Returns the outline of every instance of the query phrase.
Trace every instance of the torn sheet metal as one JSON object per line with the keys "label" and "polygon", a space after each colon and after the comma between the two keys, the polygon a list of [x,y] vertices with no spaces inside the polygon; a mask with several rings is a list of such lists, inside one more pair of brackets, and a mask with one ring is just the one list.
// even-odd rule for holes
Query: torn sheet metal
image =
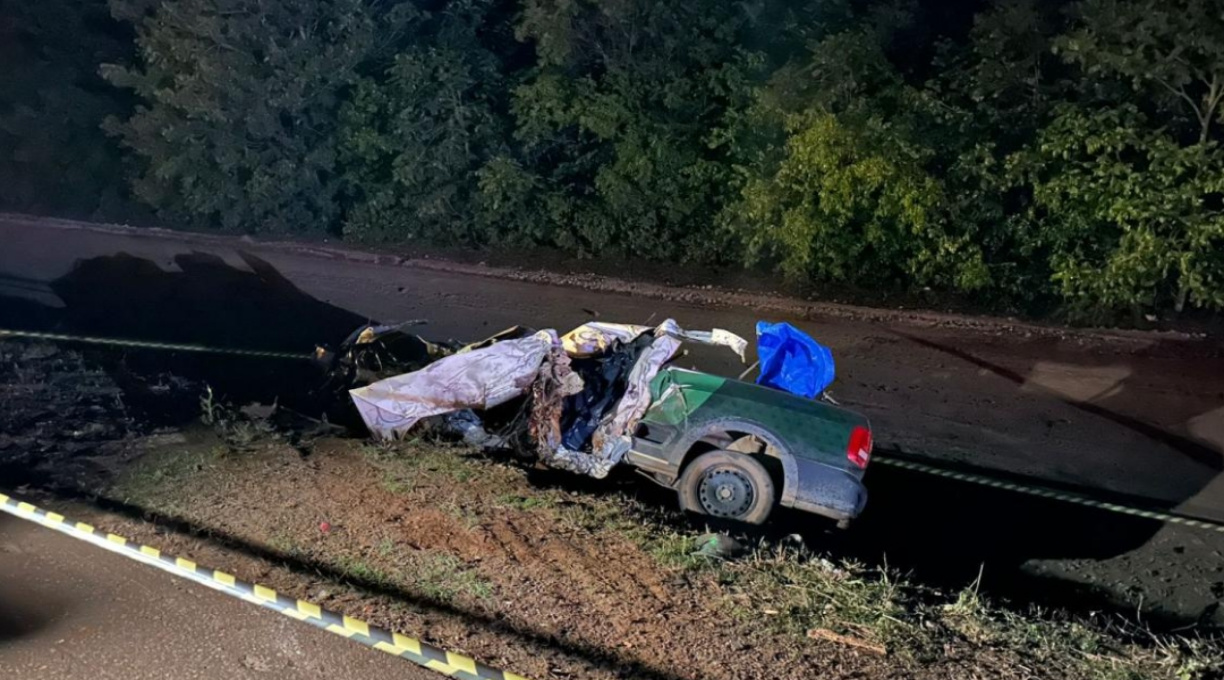
{"label": "torn sheet metal", "polygon": [[[748,342],[727,330],[686,331],[669,318],[653,330],[645,326],[596,322],[585,324],[560,338],[550,329],[522,338],[519,328],[461,349],[417,371],[389,378],[349,392],[369,431],[382,438],[400,437],[426,417],[449,414],[445,424],[469,441],[491,445],[508,440],[490,435],[481,425],[479,412],[531,393],[527,428],[542,463],[602,479],[629,451],[631,431],[650,405],[650,384],[661,368],[675,357],[684,341],[727,346],[743,359]],[[593,380],[585,391],[583,377],[571,365],[572,361],[588,362],[582,368]]]}
{"label": "torn sheet metal", "polygon": [[721,329],[708,332],[684,331],[673,319],[668,319],[655,329],[656,338],[647,350],[639,357],[629,375],[625,392],[613,412],[606,416],[592,436],[592,454],[603,463],[590,474],[597,478],[606,476],[611,467],[618,464],[630,447],[630,434],[651,403],[650,384],[664,365],[675,357],[684,339],[709,344],[728,346],[743,360],[748,341],[739,336]]}
{"label": "torn sheet metal", "polygon": [[490,346],[499,342],[503,342],[507,340],[518,339],[533,335],[536,331],[529,327],[519,325],[515,325],[486,338],[480,341],[462,346],[456,353],[465,353]]}
{"label": "torn sheet metal", "polygon": [[554,331],[540,331],[528,337],[500,342],[481,348],[443,358],[418,371],[390,378],[349,392],[366,426],[378,437],[389,438],[403,435],[423,418],[469,408],[479,410],[491,408],[528,393],[538,374],[540,366],[550,348],[559,342]]}
{"label": "torn sheet metal", "polygon": [[746,351],[748,344],[747,340],[729,331],[716,328],[709,331],[690,331],[681,329],[672,318],[663,322],[655,331],[656,336],[665,334],[674,337],[709,345],[719,345],[728,347],[739,356],[742,362],[746,362]]}
{"label": "torn sheet metal", "polygon": [[562,344],[567,354],[573,358],[587,358],[604,354],[619,344],[624,345],[651,331],[650,327],[637,325],[596,322],[591,322],[578,327],[562,336]]}
{"label": "torn sheet metal", "polygon": [[555,345],[550,348],[544,359],[532,388],[531,414],[529,420],[529,432],[536,442],[542,456],[563,446],[561,425],[563,408],[566,398],[582,392],[584,384],[580,375],[572,371],[568,354],[559,346]]}
{"label": "torn sheet metal", "polygon": [[598,477],[606,476],[607,470],[619,462],[629,448],[626,435],[646,411],[650,403],[650,383],[664,364],[673,358],[682,344],[679,338],[672,335],[664,334],[654,341],[635,363],[628,379],[625,394],[617,404],[615,409],[604,418],[592,436],[592,452],[607,463],[602,474],[591,475]]}
{"label": "torn sheet metal", "polygon": [[572,368],[581,375],[584,382],[584,390],[565,401],[562,424],[563,432],[563,445],[570,450],[581,450],[587,448],[593,434],[606,414],[618,403],[624,394],[630,373],[639,356],[654,342],[653,335],[644,335],[626,344],[620,345],[603,355],[572,360]]}
{"label": "torn sheet metal", "polygon": [[419,369],[440,358],[454,353],[459,345],[452,343],[435,343],[405,332],[403,328],[416,322],[393,325],[366,325],[352,332],[335,351],[322,347],[316,348],[316,357],[327,373],[327,384],[335,389],[348,389]]}

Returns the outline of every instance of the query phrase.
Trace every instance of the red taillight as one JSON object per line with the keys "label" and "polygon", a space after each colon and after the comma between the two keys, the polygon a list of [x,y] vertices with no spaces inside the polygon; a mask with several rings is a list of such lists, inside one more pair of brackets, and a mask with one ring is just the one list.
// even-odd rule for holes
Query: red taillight
{"label": "red taillight", "polygon": [[865,469],[870,461],[872,446],[872,436],[870,430],[862,426],[856,426],[851,431],[847,448],[847,457],[849,461],[861,469]]}

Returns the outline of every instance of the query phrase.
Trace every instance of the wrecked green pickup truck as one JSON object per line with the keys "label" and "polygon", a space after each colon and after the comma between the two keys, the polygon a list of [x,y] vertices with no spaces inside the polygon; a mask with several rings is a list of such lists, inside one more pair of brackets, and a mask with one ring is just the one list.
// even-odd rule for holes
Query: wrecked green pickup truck
{"label": "wrecked green pickup truck", "polygon": [[625,461],[664,485],[677,490],[682,509],[714,517],[758,524],[765,521],[776,504],[833,518],[843,527],[861,512],[868,496],[861,480],[871,456],[872,434],[865,416],[816,400],[709,374],[668,367],[660,371],[651,384],[652,403],[636,427]]}
{"label": "wrecked green pickup truck", "polygon": [[764,522],[777,504],[833,518],[843,526],[861,512],[868,497],[861,481],[873,448],[870,426],[864,417],[826,402],[824,388],[834,379],[831,352],[788,324],[758,325],[759,386],[675,367],[684,342],[726,347],[746,362],[746,340],[726,330],[686,331],[670,318],[656,327],[590,321],[562,336],[551,330],[511,329],[488,340],[467,345],[431,343],[389,327],[367,327],[354,332],[331,365],[332,385],[344,385],[365,426],[377,438],[401,438],[424,421],[477,447],[514,450],[547,466],[597,478],[607,477],[612,468],[624,462],[678,493],[682,509],[713,517],[757,524]]}

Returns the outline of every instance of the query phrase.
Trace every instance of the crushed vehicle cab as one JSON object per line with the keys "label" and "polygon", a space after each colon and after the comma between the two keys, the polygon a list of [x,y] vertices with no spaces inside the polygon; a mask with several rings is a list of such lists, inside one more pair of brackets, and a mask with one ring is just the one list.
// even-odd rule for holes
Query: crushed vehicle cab
{"label": "crushed vehicle cab", "polygon": [[651,384],[652,403],[635,428],[625,461],[678,492],[681,508],[697,513],[756,524],[766,521],[776,503],[831,518],[844,526],[864,509],[867,495],[862,479],[871,454],[872,438],[869,422],[863,415],[818,400],[805,398],[783,391],[699,372],[667,367],[660,371]]}
{"label": "crushed vehicle cab", "polygon": [[406,335],[393,326],[372,326],[353,333],[337,352],[323,352],[329,367],[328,393],[346,389],[364,425],[377,438],[402,438],[419,426],[433,427],[487,449],[509,448],[546,466],[604,479],[616,465],[626,463],[678,492],[682,509],[719,518],[757,524],[764,522],[777,504],[829,517],[843,526],[861,512],[868,497],[861,481],[871,455],[872,433],[865,417],[829,403],[825,390],[835,376],[832,352],[789,324],[757,324],[759,371],[757,385],[674,367],[683,342],[727,347],[746,363],[747,341],[727,330],[693,331],[668,319],[656,327],[590,321],[562,336],[555,331],[517,328],[474,344],[434,343]]}

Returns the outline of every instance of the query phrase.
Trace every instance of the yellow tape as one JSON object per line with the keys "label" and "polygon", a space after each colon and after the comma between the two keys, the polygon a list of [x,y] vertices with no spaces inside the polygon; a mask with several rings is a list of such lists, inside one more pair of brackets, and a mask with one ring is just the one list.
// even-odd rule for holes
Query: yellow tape
{"label": "yellow tape", "polygon": [[349,630],[358,633],[362,635],[369,636],[370,633],[368,624],[363,621],[345,616],[344,615],[343,620],[344,627]]}
{"label": "yellow tape", "polygon": [[220,592],[265,607],[357,642],[374,649],[400,657],[444,674],[469,680],[528,680],[522,676],[483,666],[467,656],[434,647],[410,637],[377,628],[362,620],[329,612],[316,604],[301,600],[282,600],[274,590],[263,585],[243,582],[232,575],[218,570],[202,569],[193,561],[167,555],[158,549],[133,542],[119,535],[108,533],[101,535],[89,524],[72,521],[57,513],[43,512],[34,506],[0,493],[0,511],[46,526],[64,534],[99,546],[178,576],[211,585]]}
{"label": "yellow tape", "polygon": [[0,329],[0,339],[7,337],[45,340],[55,342],[68,342],[138,348],[155,350],[221,354],[238,356],[298,360],[310,360],[314,358],[314,353],[296,353],[239,349],[188,344],[84,336],[9,329]]}
{"label": "yellow tape", "polygon": [[275,602],[278,596],[275,591],[264,586],[256,584],[253,589],[254,595],[262,599]]}

